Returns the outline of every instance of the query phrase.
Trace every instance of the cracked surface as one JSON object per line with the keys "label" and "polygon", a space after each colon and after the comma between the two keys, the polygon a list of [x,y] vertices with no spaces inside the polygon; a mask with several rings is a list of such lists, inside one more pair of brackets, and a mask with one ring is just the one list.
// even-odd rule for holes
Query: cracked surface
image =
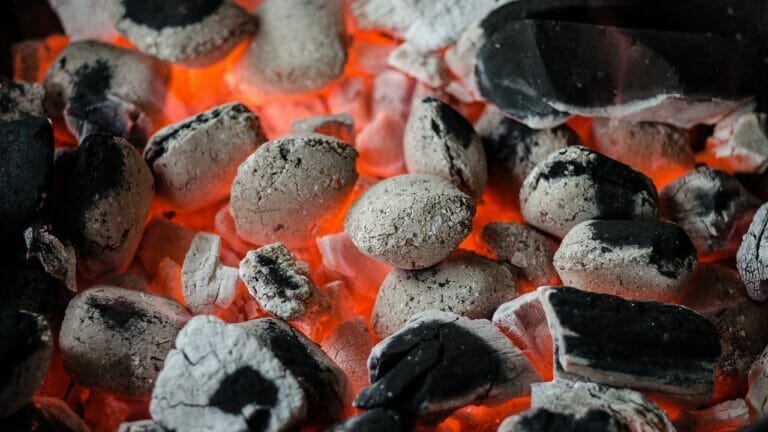
{"label": "cracked surface", "polygon": [[328,355],[344,372],[347,378],[348,388],[345,397],[345,403],[350,404],[353,398],[365,387],[369,385],[367,366],[367,359],[373,347],[373,339],[370,335],[364,319],[360,316],[354,319],[343,323],[322,343],[322,348]]}
{"label": "cracked surface", "polygon": [[205,233],[198,233],[192,242],[182,265],[182,283],[184,296],[190,310],[195,313],[207,313],[212,312],[219,308],[227,308],[233,301],[235,297],[238,279],[238,268],[229,267],[222,264],[219,258],[221,246],[221,238],[216,235]]}
{"label": "cracked surface", "polygon": [[763,238],[766,233],[766,228],[768,225],[768,204],[763,204],[756,212],[747,232],[743,237],[736,256],[736,262],[739,273],[747,288],[747,292],[752,299],[759,301],[763,301],[768,299],[768,242],[763,243]]}
{"label": "cracked surface", "polygon": [[527,225],[512,223],[491,223],[484,227],[482,233],[483,240],[500,261],[502,260],[521,270],[524,277],[535,286],[541,286],[555,283],[559,280],[553,264],[554,256],[559,244]]}

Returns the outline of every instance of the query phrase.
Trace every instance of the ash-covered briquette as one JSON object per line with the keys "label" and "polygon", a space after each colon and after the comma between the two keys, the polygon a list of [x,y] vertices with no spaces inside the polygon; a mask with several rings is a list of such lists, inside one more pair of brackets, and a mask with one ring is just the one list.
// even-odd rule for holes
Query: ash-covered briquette
{"label": "ash-covered briquette", "polygon": [[391,52],[387,60],[388,65],[400,71],[433,88],[442,88],[450,78],[442,57],[436,52],[422,50],[410,43],[406,42],[401,44]]}
{"label": "ash-covered briquette", "polygon": [[556,242],[527,225],[514,223],[491,223],[484,227],[482,233],[483,240],[500,261],[502,260],[521,270],[525,279],[535,286],[540,286],[554,283],[559,279],[553,263],[554,256],[559,246]]}
{"label": "ash-covered briquette", "polygon": [[322,221],[332,213],[349,195],[358,177],[355,166],[358,153],[348,144],[328,136],[313,134],[309,135],[293,135],[270,141],[262,145],[239,167],[232,189],[230,207],[238,235],[254,244],[265,244],[279,241],[290,247],[306,246],[312,239],[312,233]]}
{"label": "ash-covered briquette", "polygon": [[111,271],[122,272],[128,267],[139,244],[154,192],[153,178],[148,167],[137,150],[123,138],[99,134],[86,137],[78,149],[72,169],[64,178],[61,195],[57,205],[58,229],[62,234],[62,239],[71,242],[78,254],[78,268],[87,274],[101,275]]}
{"label": "ash-covered briquette", "polygon": [[0,430],[7,431],[65,432],[91,432],[91,430],[81,418],[71,410],[69,406],[59,398],[49,397],[34,397],[31,401],[10,417],[0,418]]}
{"label": "ash-covered briquette", "polygon": [[708,254],[720,252],[736,252],[742,237],[747,230],[755,210],[760,204],[759,200],[748,192],[734,177],[723,171],[702,166],[667,185],[660,193],[660,202],[663,215],[683,228],[700,254]]}
{"label": "ash-covered briquette", "polygon": [[292,123],[292,133],[297,134],[308,133],[310,134],[315,133],[330,136],[351,145],[355,145],[355,126],[353,117],[348,113],[342,113],[333,115],[310,117],[297,120]]}
{"label": "ash-covered briquette", "polygon": [[394,177],[381,181],[367,190],[352,206],[348,212],[344,224],[346,233],[359,250],[370,257],[398,268],[409,269],[426,268],[443,260],[470,234],[475,208],[474,202],[470,196],[462,192],[447,180],[436,176],[423,174],[409,174]]}
{"label": "ash-covered briquette", "polygon": [[27,250],[27,259],[34,258],[39,261],[47,273],[62,283],[72,292],[77,292],[76,273],[76,252],[72,246],[64,243],[52,233],[52,227],[48,225],[35,225],[24,230],[24,238]]}
{"label": "ash-covered briquette", "polygon": [[301,333],[283,321],[272,318],[264,318],[241,323],[237,325],[261,344],[270,350],[274,355],[293,375],[305,393],[308,405],[308,417],[324,422],[336,420],[341,417],[344,406],[343,399],[347,384],[347,380],[343,371],[316,344]]}
{"label": "ash-covered briquette", "polygon": [[757,211],[754,216],[747,232],[743,237],[736,256],[736,264],[740,275],[747,289],[747,293],[753,300],[762,301],[768,299],[768,242],[762,241],[768,227],[768,204],[763,204]]}
{"label": "ash-covered briquette", "polygon": [[626,425],[631,432],[675,432],[676,430],[663,410],[654,403],[644,397],[641,393],[628,389],[613,388],[590,382],[579,382],[558,379],[549,382],[532,384],[531,389],[531,409],[545,409],[559,413],[579,415],[591,410],[598,410],[606,412]]}
{"label": "ash-covered briquette", "polygon": [[166,0],[159,2],[148,0],[120,0],[115,2],[113,19],[116,28],[136,46],[140,51],[167,61],[197,67],[209,65],[221,59],[243,39],[257,30],[257,20],[231,0],[200,0],[192,2],[185,0]]}
{"label": "ash-covered briquette", "polygon": [[629,301],[615,296],[591,293],[568,287],[546,287],[538,290],[554,342],[555,360],[557,364],[556,375],[561,371],[602,384],[654,391],[676,398],[701,402],[707,401],[713,394],[715,366],[721,353],[717,330],[707,319],[684,307],[654,302]]}
{"label": "ash-covered briquette", "polygon": [[748,381],[749,389],[746,396],[746,400],[752,409],[756,412],[758,416],[768,416],[768,348],[767,346],[755,362],[751,366],[748,376]]}
{"label": "ash-covered briquette", "polygon": [[249,292],[265,310],[281,318],[288,320],[299,319],[307,312],[310,299],[317,288],[310,278],[308,266],[302,262],[297,262],[289,250],[281,243],[273,243],[248,252],[240,264],[239,273]]}
{"label": "ash-covered briquette", "polygon": [[452,313],[431,310],[413,316],[406,326],[374,347],[368,362],[371,385],[360,393],[354,403],[355,407],[369,409],[382,407],[396,410],[404,415],[413,415],[425,420],[438,419],[456,409],[471,403],[513,398],[528,394],[530,384],[541,380],[522,352],[487,320],[471,320]]}
{"label": "ash-covered briquette", "polygon": [[696,250],[684,230],[675,224],[654,220],[632,221],[608,220],[591,220],[574,226],[563,239],[554,257],[553,263],[563,283],[586,291],[616,295],[626,298],[640,300],[655,300],[669,302],[675,299],[685,287],[697,265]]}
{"label": "ash-covered briquette", "polygon": [[187,311],[174,301],[140,292],[117,287],[97,286],[80,293],[69,303],[60,334],[60,348],[65,367],[75,381],[82,386],[105,390],[116,394],[134,397],[145,397],[150,394],[166,355],[171,348],[173,339],[189,318]]}
{"label": "ash-covered briquette", "polygon": [[298,429],[306,415],[307,403],[304,393],[295,377],[266,346],[237,326],[227,324],[212,316],[198,316],[189,321],[176,338],[175,347],[168,355],[153,392],[150,409],[153,419],[168,429],[195,432],[216,430],[238,432],[281,432]]}
{"label": "ash-covered briquette", "polygon": [[375,333],[382,338],[389,336],[402,328],[411,316],[430,309],[451,312],[472,319],[489,318],[499,305],[514,298],[516,294],[516,277],[508,266],[468,251],[458,251],[436,265],[424,269],[416,270],[393,269],[381,284],[371,316],[371,326]]}
{"label": "ash-covered briquette", "polygon": [[432,174],[449,180],[456,186],[476,198],[480,197],[485,189],[487,178],[486,156],[480,139],[469,122],[458,112],[450,106],[432,97],[427,97],[416,103],[408,119],[403,140],[405,164],[410,174]]}
{"label": "ash-covered briquette", "polygon": [[0,76],[0,122],[4,122],[20,120],[27,117],[45,117],[46,115],[43,106],[44,90],[42,84],[11,81]]}
{"label": "ash-covered briquette", "polygon": [[144,151],[144,157],[153,172],[157,185],[158,194],[180,210],[196,210],[228,197],[238,166],[249,157],[266,139],[258,118],[245,105],[238,103],[228,103],[214,108],[166,127],[155,133],[148,143]]}
{"label": "ash-covered briquette", "polygon": [[707,140],[705,152],[712,156],[721,165],[727,166],[731,172],[746,173],[755,173],[763,171],[768,163],[768,118],[765,114],[752,111],[755,107],[750,104],[739,110],[735,111],[718,122],[712,136]]}
{"label": "ash-covered briquette", "polygon": [[383,408],[374,408],[347,419],[327,429],[323,432],[410,432],[414,430],[412,422],[401,415],[396,411]]}
{"label": "ash-covered briquette", "polygon": [[492,323],[503,332],[517,347],[521,348],[528,358],[532,359],[535,367],[543,374],[548,374],[543,376],[547,376],[552,373],[553,363],[553,344],[546,317],[538,293],[534,291],[520,296],[513,300],[499,306],[492,316]]}
{"label": "ash-covered briquette", "polygon": [[141,420],[139,421],[135,421],[123,423],[119,426],[118,432],[168,432],[165,428],[157,422],[152,420]]}
{"label": "ash-covered briquette", "polygon": [[219,236],[207,233],[199,233],[194,238],[187,253],[182,266],[182,284],[184,296],[188,307],[194,313],[213,313],[219,308],[226,308],[234,301],[238,280],[238,269],[223,265],[219,258],[221,246],[221,240]]}
{"label": "ash-covered briquette", "polygon": [[592,219],[652,219],[656,217],[658,209],[658,196],[652,181],[646,176],[621,163],[581,146],[572,146],[552,153],[532,170],[526,178],[520,191],[521,212],[528,223],[542,230],[561,238],[574,226],[584,221]]}
{"label": "ash-covered briquette", "polygon": [[548,431],[571,432],[629,432],[629,428],[624,421],[607,411],[599,409],[590,409],[577,413],[560,413],[551,411],[545,408],[537,408],[506,418],[500,425],[496,432],[543,432]]}
{"label": "ash-covered briquette", "polygon": [[36,391],[47,371],[53,349],[53,338],[51,330],[44,317],[37,314],[12,308],[2,307],[0,311],[0,363],[2,367],[0,371],[0,418],[7,417],[23,407],[32,397]]}
{"label": "ash-covered briquette", "polygon": [[328,83],[341,75],[347,59],[344,19],[341,0],[265,0],[254,12],[259,21],[259,27],[239,67],[239,74],[246,83],[254,85],[260,90],[267,93],[296,93],[312,91]]}

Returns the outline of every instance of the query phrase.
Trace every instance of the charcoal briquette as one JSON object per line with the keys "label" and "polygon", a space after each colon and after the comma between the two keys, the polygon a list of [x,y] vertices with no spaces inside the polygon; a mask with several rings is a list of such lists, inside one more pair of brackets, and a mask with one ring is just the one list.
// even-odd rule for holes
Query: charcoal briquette
{"label": "charcoal briquette", "polygon": [[519,296],[513,300],[499,306],[493,315],[492,322],[500,330],[533,361],[535,367],[547,376],[552,373],[553,363],[553,343],[545,313],[537,292],[533,291]]}
{"label": "charcoal briquette", "polygon": [[47,273],[62,283],[72,292],[77,292],[76,271],[76,252],[72,246],[64,243],[52,233],[52,227],[48,225],[35,225],[28,228],[24,231],[24,238],[27,249],[27,258],[33,257],[39,261]]}
{"label": "charcoal briquette", "polygon": [[527,225],[514,223],[491,223],[484,227],[482,233],[483,240],[498,259],[508,263],[520,270],[525,279],[535,286],[552,284],[558,282],[558,276],[553,263],[554,255],[558,248],[558,243]]}
{"label": "charcoal briquette", "polygon": [[219,236],[207,233],[199,233],[194,238],[185,257],[182,267],[182,284],[184,296],[188,307],[194,313],[213,313],[219,308],[224,309],[231,305],[235,297],[238,280],[238,269],[223,265],[219,258],[221,247],[221,240]]}
{"label": "charcoal briquette", "polygon": [[0,122],[4,122],[20,120],[27,117],[45,117],[46,115],[43,106],[44,90],[42,85],[37,83],[30,83],[13,81],[0,77]]}
{"label": "charcoal briquette", "polygon": [[768,225],[768,204],[763,204],[757,211],[754,216],[747,232],[743,237],[737,252],[736,259],[737,268],[751,298],[757,301],[763,301],[768,299],[768,242],[763,244],[762,239]]}
{"label": "charcoal briquette", "polygon": [[374,408],[347,419],[327,429],[323,432],[410,432],[414,430],[412,422],[407,419],[396,411],[383,408]]}
{"label": "charcoal briquette", "polygon": [[310,134],[315,133],[333,137],[351,145],[355,145],[355,126],[353,117],[347,113],[313,117],[296,120],[292,124],[292,133],[298,134],[305,133]]}
{"label": "charcoal briquette", "polygon": [[544,408],[537,408],[506,418],[500,425],[496,432],[541,432],[546,431],[579,432],[595,431],[610,432],[629,432],[629,428],[624,421],[607,411],[599,409],[590,409],[577,413],[564,413],[554,412]]}

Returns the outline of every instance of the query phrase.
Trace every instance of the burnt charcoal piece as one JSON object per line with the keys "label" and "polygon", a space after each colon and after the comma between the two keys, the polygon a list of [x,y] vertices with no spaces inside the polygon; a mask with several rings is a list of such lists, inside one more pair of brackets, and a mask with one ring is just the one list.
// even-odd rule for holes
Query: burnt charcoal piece
{"label": "burnt charcoal piece", "polygon": [[20,120],[0,123],[0,214],[0,239],[19,241],[24,228],[39,214],[49,190],[52,176],[54,148],[52,127],[46,118],[30,117]]}
{"label": "burnt charcoal piece", "polygon": [[582,146],[573,146],[552,153],[529,173],[520,191],[521,210],[528,223],[551,234],[561,238],[574,226],[584,221],[592,219],[652,219],[656,217],[658,209],[658,197],[655,187],[649,178],[625,165]]}
{"label": "burnt charcoal piece", "polygon": [[190,317],[182,306],[170,300],[140,292],[116,287],[98,286],[80,293],[68,305],[59,340],[64,366],[76,382],[83,386],[104,390],[121,395],[136,397],[146,397],[151,393],[156,377],[162,366],[166,355],[171,348],[173,339]]}
{"label": "burnt charcoal piece", "polygon": [[52,227],[45,225],[35,225],[24,230],[24,238],[27,249],[27,259],[34,257],[39,261],[47,273],[62,283],[72,292],[77,292],[76,273],[76,254],[74,249],[71,245],[62,243],[51,231]]}
{"label": "burnt charcoal piece", "polygon": [[362,317],[358,316],[339,325],[322,343],[322,349],[344,372],[347,378],[347,391],[345,395],[345,404],[349,404],[354,397],[361,390],[369,385],[367,366],[368,356],[373,347],[373,339],[369,332],[366,322]]}
{"label": "burnt charcoal piece", "polygon": [[757,301],[763,301],[768,299],[768,242],[764,243],[762,241],[763,237],[768,226],[768,204],[763,204],[755,214],[747,232],[743,237],[736,256],[736,262],[739,273],[746,286],[748,295],[753,299]]}
{"label": "burnt charcoal piece", "polygon": [[3,366],[0,372],[0,418],[7,417],[20,409],[32,398],[47,370],[53,349],[53,337],[49,326],[43,316],[28,312],[2,307],[0,311],[0,362]]}
{"label": "burnt charcoal piece", "polygon": [[707,140],[704,155],[712,159],[712,163],[725,168],[730,172],[745,173],[759,173],[765,170],[768,160],[768,118],[766,114],[753,112],[754,105],[746,105],[745,107],[730,114],[717,123],[712,136]]}
{"label": "burnt charcoal piece", "polygon": [[256,20],[245,11],[230,0],[200,0],[192,2],[181,0],[166,0],[159,2],[148,0],[121,0],[115,2],[114,21],[116,28],[134,44],[140,51],[170,62],[182,63],[186,65],[196,67],[209,65],[221,59],[243,39],[256,31],[257,25]]}
{"label": "burnt charcoal piece", "polygon": [[323,432],[412,432],[414,428],[410,421],[405,418],[395,411],[382,408],[376,408],[361,413],[329,428]]}
{"label": "burnt charcoal piece", "polygon": [[496,432],[543,432],[548,431],[571,432],[629,432],[629,428],[623,421],[607,411],[596,409],[590,409],[580,413],[562,413],[554,412],[544,408],[540,408],[527,411],[521,414],[509,417],[502,422]]}
{"label": "burnt charcoal piece", "polygon": [[645,300],[672,301],[685,287],[696,267],[697,261],[696,250],[683,229],[671,223],[658,221],[638,221],[594,220],[581,223],[568,232],[554,256],[554,265],[564,284],[592,292],[617,295],[628,299]]}
{"label": "burnt charcoal piece", "polygon": [[355,126],[353,117],[347,113],[340,114],[312,117],[301,119],[292,122],[292,133],[298,134],[301,133],[315,133],[333,137],[351,145],[355,145]]}
{"label": "burnt charcoal piece", "polygon": [[48,274],[40,263],[35,261],[17,263],[13,262],[0,262],[0,303],[6,307],[14,308],[36,313],[44,316],[55,333],[57,333],[63,319],[66,308],[72,293],[59,281]]}
{"label": "burnt charcoal piece", "polygon": [[167,430],[158,423],[152,420],[142,420],[138,421],[128,422],[121,424],[117,432],[166,432]]}
{"label": "burnt charcoal piece", "polygon": [[768,346],[765,349],[751,367],[748,376],[749,389],[746,396],[746,400],[752,409],[760,416],[768,416]]}
{"label": "burnt charcoal piece", "polygon": [[46,117],[43,105],[44,90],[42,85],[36,83],[14,82],[0,76],[0,122],[14,121],[29,117]]}
{"label": "burnt charcoal piece", "polygon": [[49,397],[34,397],[31,401],[13,415],[9,417],[0,419],[0,430],[7,431],[65,432],[90,432],[91,430],[78,415],[73,412],[65,402],[60,399]]}
{"label": "burnt charcoal piece", "polygon": [[393,269],[381,284],[371,316],[371,327],[379,337],[384,338],[396,332],[415,314],[431,309],[451,312],[472,319],[489,318],[499,305],[514,298],[517,290],[516,277],[508,266],[502,264],[468,251],[458,251],[436,265],[420,270]]}
{"label": "burnt charcoal piece", "polygon": [[445,179],[433,175],[417,174],[408,174],[389,178],[378,183],[367,190],[352,206],[348,212],[344,224],[346,233],[357,248],[363,253],[377,260],[398,268],[409,269],[426,268],[443,260],[469,235],[475,210],[473,199]]}
{"label": "burnt charcoal piece", "polygon": [[702,166],[666,186],[660,193],[660,202],[663,215],[679,225],[684,229],[700,254],[722,253],[735,253],[756,209],[760,204],[759,200],[751,195],[736,179],[725,172]]}
{"label": "burnt charcoal piece", "polygon": [[553,264],[553,259],[558,247],[557,243],[534,229],[523,224],[509,223],[491,223],[484,227],[482,233],[483,240],[500,261],[502,260],[521,270],[523,277],[536,287],[551,284],[557,283],[559,279]]}
{"label": "burnt charcoal piece", "polygon": [[684,307],[653,302],[628,301],[616,296],[591,293],[568,287],[554,288],[549,287],[538,290],[555,344],[555,360],[564,372],[586,378],[591,381],[616,387],[626,387],[659,392],[676,398],[703,402],[713,395],[715,365],[721,353],[717,330],[707,319]]}
{"label": "burnt charcoal piece", "polygon": [[229,267],[222,264],[219,258],[221,246],[221,238],[215,235],[201,232],[195,236],[190,246],[182,266],[182,284],[184,296],[188,307],[194,313],[213,313],[219,308],[226,308],[231,305],[235,298],[238,279],[238,268]]}
{"label": "burnt charcoal piece", "polygon": [[293,375],[305,393],[308,405],[308,417],[324,421],[335,421],[342,415],[343,406],[343,398],[347,383],[345,374],[315,343],[283,321],[272,318],[265,318],[244,322],[237,325],[261,344],[270,350],[274,355]]}
{"label": "burnt charcoal piece", "polygon": [[472,320],[447,312],[431,310],[414,316],[405,327],[374,347],[368,362],[371,385],[360,393],[354,402],[355,407],[368,409],[381,407],[394,409],[405,415],[415,415],[425,420],[438,419],[456,409],[471,403],[522,396],[528,393],[530,384],[540,380],[523,354],[500,332],[488,320]]}
{"label": "burnt charcoal piece", "polygon": [[524,294],[509,302],[502,304],[493,314],[492,322],[498,328],[518,347],[532,360],[534,366],[543,377],[551,376],[553,368],[553,344],[546,317],[538,294],[536,291]]}
{"label": "burnt charcoal piece", "polygon": [[195,432],[217,430],[237,432],[278,432],[298,429],[306,414],[307,405],[304,393],[296,379],[268,348],[237,326],[229,325],[212,316],[198,316],[189,321],[176,338],[175,347],[168,355],[153,392],[150,410],[153,418],[168,429]]}
{"label": "burnt charcoal piece", "polygon": [[487,176],[486,156],[481,142],[472,125],[458,112],[450,106],[432,97],[427,97],[416,103],[408,119],[403,140],[405,162],[409,173],[416,174],[430,174],[445,178],[464,191],[476,198],[481,196],[485,188]]}
{"label": "burnt charcoal piece", "polygon": [[154,191],[152,174],[139,153],[125,139],[103,135],[91,135],[84,140],[78,149],[74,166],[63,182],[62,192],[58,204],[58,226],[62,233],[62,239],[71,242],[78,254],[79,269],[87,274],[100,275],[112,271],[120,273],[126,270],[139,244]]}
{"label": "burnt charcoal piece", "polygon": [[753,423],[752,414],[745,400],[740,398],[719,403],[710,407],[693,411],[690,414],[693,418],[696,430],[710,431],[721,430],[738,430],[742,432],[746,432],[743,428],[748,426]]}

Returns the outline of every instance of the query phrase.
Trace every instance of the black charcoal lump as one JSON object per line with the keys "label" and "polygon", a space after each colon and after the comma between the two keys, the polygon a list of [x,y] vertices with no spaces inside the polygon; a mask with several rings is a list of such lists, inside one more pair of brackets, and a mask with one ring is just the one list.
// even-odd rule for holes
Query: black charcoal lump
{"label": "black charcoal lump", "polygon": [[543,432],[548,431],[571,432],[629,432],[628,426],[620,419],[608,412],[598,409],[590,409],[577,414],[553,412],[545,408],[540,408],[527,411],[521,414],[509,417],[502,422],[496,432]]}
{"label": "black charcoal lump", "polygon": [[768,226],[768,204],[763,204],[757,211],[754,216],[747,232],[743,237],[742,242],[737,252],[736,262],[739,273],[746,286],[749,296],[756,301],[763,301],[768,299],[768,242],[764,243],[762,241],[763,237]]}
{"label": "black charcoal lump", "polygon": [[0,76],[0,122],[14,121],[27,117],[45,117],[45,112],[43,106],[44,90],[41,84],[11,81]]}

